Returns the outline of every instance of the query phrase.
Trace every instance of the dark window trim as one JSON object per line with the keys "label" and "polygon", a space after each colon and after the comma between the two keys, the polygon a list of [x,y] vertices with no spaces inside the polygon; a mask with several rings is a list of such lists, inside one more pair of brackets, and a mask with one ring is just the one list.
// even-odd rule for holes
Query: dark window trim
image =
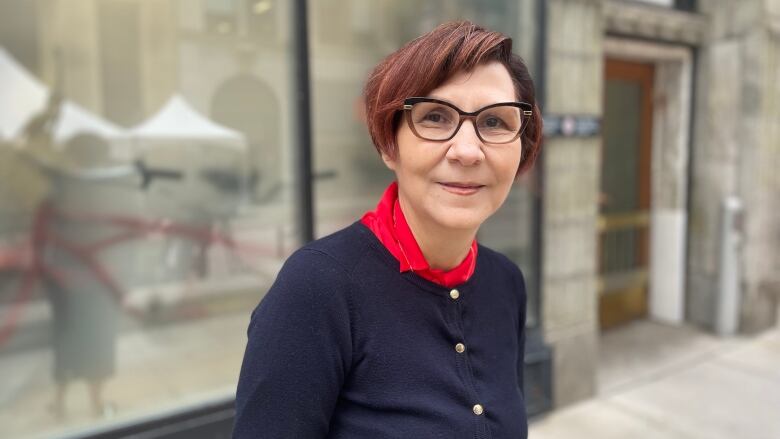
{"label": "dark window trim", "polygon": [[296,169],[297,215],[301,232],[300,236],[304,244],[314,240],[315,235],[314,222],[313,175],[312,167],[313,157],[311,110],[311,98],[309,69],[308,24],[307,0],[295,0],[293,5],[292,24],[292,38],[294,39],[295,79],[294,87],[296,119],[300,128],[297,134],[296,150],[298,158],[296,162]]}
{"label": "dark window trim", "polygon": [[[537,383],[525,382],[526,398],[526,408],[529,419],[535,419],[554,408],[553,386],[552,349],[544,342],[542,305],[544,300],[543,279],[544,260],[542,251],[544,227],[544,200],[545,158],[544,137],[541,138],[542,147],[535,166],[535,185],[537,189],[533,202],[533,251],[537,262],[534,267],[536,280],[535,291],[536,325],[526,328],[524,375],[536,377]],[[537,0],[536,5],[537,23],[536,52],[535,80],[537,103],[543,116],[546,102],[547,66],[547,48],[548,12],[546,0]]]}
{"label": "dark window trim", "polygon": [[194,437],[211,439],[230,438],[235,413],[234,404],[234,397],[230,396],[204,402],[182,406],[169,410],[162,410],[145,417],[132,419],[107,426],[93,427],[56,437],[58,439],[105,439],[122,438],[145,439],[190,439]]}
{"label": "dark window trim", "polygon": [[[543,224],[544,195],[545,160],[544,137],[541,138],[541,150],[535,165],[535,186],[537,190],[533,202],[533,250],[536,260],[534,276],[536,280],[535,292],[536,296],[535,306],[536,324],[534,328],[542,328],[542,308],[543,292],[542,288],[543,280],[543,254],[542,250],[544,229]],[[543,115],[546,102],[547,44],[547,2],[543,0],[537,0],[536,9],[538,24],[536,42],[536,100]]]}

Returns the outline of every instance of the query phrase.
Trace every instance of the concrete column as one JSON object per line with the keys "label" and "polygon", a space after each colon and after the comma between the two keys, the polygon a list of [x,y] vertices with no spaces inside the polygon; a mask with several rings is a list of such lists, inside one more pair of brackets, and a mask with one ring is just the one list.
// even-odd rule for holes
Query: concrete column
{"label": "concrete column", "polygon": [[655,64],[653,135],[651,204],[651,221],[649,314],[651,318],[673,324],[680,324],[684,321],[685,283],[685,250],[686,242],[688,166],[692,55],[686,49],[674,48],[676,59],[658,60]]}
{"label": "concrete column", "polygon": [[[43,81],[53,86],[59,71],[62,90],[65,96],[97,114],[105,115],[103,84],[105,79],[100,50],[101,41],[98,3],[94,0],[72,2],[64,0],[38,0],[39,4],[42,71]],[[154,112],[177,89],[178,42],[177,7],[171,0],[144,0],[138,2],[140,14],[138,18],[140,73],[141,113],[148,115]],[[125,17],[130,21],[136,17]],[[135,93],[134,89],[127,93]]]}
{"label": "concrete column", "polygon": [[[41,60],[44,80],[51,85],[55,84],[57,72],[62,75],[60,80],[63,94],[96,114],[102,114],[102,87],[97,16],[97,7],[94,0],[87,0],[75,2],[64,0],[41,0],[38,5],[41,18]],[[56,53],[59,53],[59,67]]]}
{"label": "concrete column", "polygon": [[738,2],[723,0],[703,0],[700,6],[709,19],[709,33],[700,52],[697,90],[692,199],[690,234],[688,302],[689,320],[707,327],[713,327],[717,273],[718,229],[719,222],[718,207],[723,196],[736,195],[742,198],[745,206],[744,241],[742,252],[742,285],[740,332],[751,333],[773,326],[777,320],[777,303],[780,290],[780,180],[777,170],[780,163],[780,42],[780,0],[749,0]]}
{"label": "concrete column", "polygon": [[179,59],[177,10],[176,5],[171,1],[147,0],[141,3],[140,26],[141,31],[140,54],[143,113],[149,115],[157,111],[178,88],[177,80]]}
{"label": "concrete column", "polygon": [[[550,138],[545,142],[544,223],[542,293],[542,319],[545,340],[553,346],[554,402],[557,408],[595,395],[597,388],[596,378],[598,329],[597,308],[597,224],[601,137],[585,138]],[[549,0],[548,4],[547,47],[547,91],[546,114],[571,114],[601,116],[602,111],[603,64],[602,53],[602,0]]]}

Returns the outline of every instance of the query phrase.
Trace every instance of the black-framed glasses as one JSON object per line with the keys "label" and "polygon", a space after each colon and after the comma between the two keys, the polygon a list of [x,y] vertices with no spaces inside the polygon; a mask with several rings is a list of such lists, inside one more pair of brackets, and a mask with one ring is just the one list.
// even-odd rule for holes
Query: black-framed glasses
{"label": "black-framed glasses", "polygon": [[474,124],[477,135],[483,143],[500,144],[509,143],[517,139],[523,131],[533,113],[531,104],[520,102],[505,102],[492,104],[472,112],[465,112],[448,102],[428,97],[411,97],[404,100],[403,108],[409,127],[416,136],[422,139],[432,141],[446,141],[451,139],[455,136],[465,119],[472,119]]}

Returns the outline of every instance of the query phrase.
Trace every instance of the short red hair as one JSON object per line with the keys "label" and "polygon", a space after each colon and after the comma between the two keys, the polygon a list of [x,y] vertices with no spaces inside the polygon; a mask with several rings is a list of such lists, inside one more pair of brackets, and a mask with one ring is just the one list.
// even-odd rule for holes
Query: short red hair
{"label": "short red hair", "polygon": [[379,152],[395,157],[397,149],[395,138],[401,119],[401,108],[405,99],[414,96],[425,96],[457,73],[463,71],[470,71],[482,64],[497,61],[506,67],[513,81],[517,99],[533,105],[533,113],[521,136],[523,152],[521,161],[517,171],[518,175],[532,166],[539,152],[542,132],[542,120],[540,111],[536,103],[534,85],[524,61],[511,52],[512,40],[500,33],[487,30],[468,21],[444,23],[430,32],[415,39],[388,56],[375,67],[369,76],[364,92],[368,130],[375,146]]}

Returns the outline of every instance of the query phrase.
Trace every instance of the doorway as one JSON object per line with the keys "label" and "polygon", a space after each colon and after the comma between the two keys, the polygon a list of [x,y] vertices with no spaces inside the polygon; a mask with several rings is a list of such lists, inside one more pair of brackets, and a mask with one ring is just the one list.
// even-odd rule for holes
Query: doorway
{"label": "doorway", "polygon": [[606,329],[646,316],[648,308],[651,157],[652,145],[654,64],[606,58],[605,63],[603,137],[598,226],[599,260],[598,266],[599,314],[600,329]]}

